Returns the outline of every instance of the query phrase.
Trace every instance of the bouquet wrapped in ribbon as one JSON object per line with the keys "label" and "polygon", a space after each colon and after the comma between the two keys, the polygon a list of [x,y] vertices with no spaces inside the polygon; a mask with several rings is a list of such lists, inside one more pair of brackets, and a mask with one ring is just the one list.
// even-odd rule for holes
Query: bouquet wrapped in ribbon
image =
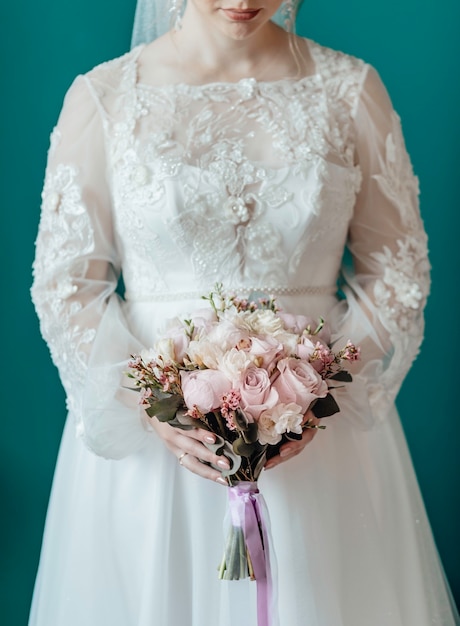
{"label": "bouquet wrapped in ribbon", "polygon": [[[128,376],[133,379],[147,414],[181,429],[204,428],[215,434],[217,442],[208,445],[217,455],[225,455],[231,463],[230,469],[222,472],[229,485],[229,508],[231,521],[219,574],[222,579],[237,579],[249,577],[258,581],[265,591],[259,595],[259,617],[267,611],[266,593],[269,585],[268,522],[263,499],[257,488],[257,480],[267,460],[278,453],[280,445],[288,440],[301,438],[304,428],[325,428],[312,423],[306,417],[309,408],[318,419],[338,412],[339,408],[331,392],[333,387],[353,380],[344,365],[359,358],[359,349],[349,341],[337,351],[330,343],[330,333],[324,321],[280,312],[272,296],[252,301],[226,295],[219,284],[209,296],[203,296],[210,306],[196,312],[187,319],[174,319],[164,335],[151,350],[131,357]],[[268,617],[262,617],[258,623],[268,623]]]}

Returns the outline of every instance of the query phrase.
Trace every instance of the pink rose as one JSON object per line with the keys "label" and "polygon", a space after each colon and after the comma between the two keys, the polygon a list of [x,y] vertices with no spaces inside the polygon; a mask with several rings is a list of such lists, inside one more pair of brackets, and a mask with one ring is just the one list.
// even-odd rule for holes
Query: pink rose
{"label": "pink rose", "polygon": [[314,344],[311,340],[307,335],[303,334],[301,337],[299,342],[296,347],[296,355],[301,359],[308,361],[311,356],[315,350],[315,346],[316,342]]}
{"label": "pink rose", "polygon": [[282,312],[278,312],[277,315],[282,319],[285,329],[289,331],[298,334],[302,333],[309,325],[313,330],[317,327],[317,322],[312,318],[301,315],[296,315]]}
{"label": "pink rose", "polygon": [[180,372],[183,395],[186,406],[191,410],[195,406],[204,414],[220,407],[222,401],[222,397],[230,391],[232,387],[231,383],[220,371],[208,369],[203,370],[183,371]]}
{"label": "pink rose", "polygon": [[273,387],[278,391],[280,403],[289,403],[293,402],[301,406],[304,413],[315,399],[325,397],[328,392],[327,384],[313,367],[310,363],[294,358],[290,357],[281,360],[277,365],[280,374],[273,383]]}
{"label": "pink rose", "polygon": [[195,328],[202,328],[207,329],[209,328],[218,321],[216,314],[212,308],[205,308],[194,311],[191,320]]}
{"label": "pink rose", "polygon": [[254,421],[257,421],[262,411],[274,407],[278,401],[278,393],[271,386],[270,379],[266,370],[250,365],[244,373],[238,390],[241,396],[241,407],[245,413],[249,415]]}
{"label": "pink rose", "polygon": [[268,336],[264,338],[261,338],[256,336],[252,336],[248,353],[256,357],[257,359],[257,365],[264,368],[270,372],[274,369],[276,362],[276,358],[282,354],[284,349],[283,345],[276,338]]}
{"label": "pink rose", "polygon": [[331,340],[331,332],[329,324],[324,321],[322,328],[315,334],[313,334],[320,324],[320,320],[301,315],[296,315],[280,312],[277,314],[282,320],[285,327],[289,332],[293,332],[297,334],[302,334],[308,338],[314,343],[319,340],[327,346]]}
{"label": "pink rose", "polygon": [[166,338],[171,339],[174,356],[174,361],[178,363],[183,363],[184,358],[186,354],[190,341],[190,340],[186,332],[186,328],[183,326],[176,326],[169,329],[166,334]]}
{"label": "pink rose", "polygon": [[[314,334],[308,333],[304,330],[304,336],[307,336],[315,344],[318,340],[326,346],[328,346],[331,342],[331,330],[329,325],[325,322],[322,327],[318,332]],[[314,322],[311,326],[312,331],[316,330],[317,326],[318,326],[318,322]]]}

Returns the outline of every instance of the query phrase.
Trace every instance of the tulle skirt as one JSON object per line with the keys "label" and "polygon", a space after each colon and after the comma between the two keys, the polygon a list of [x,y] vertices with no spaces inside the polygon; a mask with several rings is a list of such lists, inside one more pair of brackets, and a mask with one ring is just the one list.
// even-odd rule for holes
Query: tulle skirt
{"label": "tulle skirt", "polygon": [[[71,416],[65,426],[51,497],[29,626],[252,626],[256,626],[256,584],[251,581],[220,581],[217,572],[225,540],[222,526],[227,506],[226,487],[203,480],[184,469],[152,431],[140,449],[120,460],[106,460],[91,453],[76,435]],[[460,623],[443,574],[396,409],[370,429],[359,429],[342,415],[325,418],[326,430],[320,432],[299,456],[263,473],[258,483],[268,505],[276,562],[278,626],[451,626]],[[151,317],[142,330],[143,306],[129,313],[146,340]]]}

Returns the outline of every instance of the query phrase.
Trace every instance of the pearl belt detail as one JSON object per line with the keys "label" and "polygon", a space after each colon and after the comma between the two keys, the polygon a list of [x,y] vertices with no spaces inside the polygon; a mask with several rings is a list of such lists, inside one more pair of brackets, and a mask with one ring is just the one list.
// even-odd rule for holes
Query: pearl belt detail
{"label": "pearl belt detail", "polygon": [[[225,287],[226,294],[236,294],[243,297],[251,297],[256,298],[264,296],[298,296],[309,295],[313,296],[334,295],[337,290],[337,286],[323,286],[300,286],[296,287],[274,286],[270,287],[266,286],[261,286],[257,287],[251,286]],[[202,296],[208,294],[205,289],[202,291],[155,293],[146,294],[125,292],[125,300],[131,302],[164,302],[180,300],[199,300]]]}

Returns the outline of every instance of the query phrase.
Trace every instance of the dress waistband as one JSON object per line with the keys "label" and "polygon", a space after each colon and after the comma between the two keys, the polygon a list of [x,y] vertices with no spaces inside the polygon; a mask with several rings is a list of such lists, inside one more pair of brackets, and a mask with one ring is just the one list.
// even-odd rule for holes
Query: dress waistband
{"label": "dress waistband", "polygon": [[[337,291],[337,286],[310,286],[288,287],[232,287],[225,287],[226,294],[235,294],[239,296],[255,298],[259,298],[263,296],[306,296],[304,295],[317,296],[334,295]],[[175,292],[144,294],[134,293],[126,291],[124,297],[128,302],[166,302],[180,300],[200,300],[202,296],[206,295],[206,291]]]}

